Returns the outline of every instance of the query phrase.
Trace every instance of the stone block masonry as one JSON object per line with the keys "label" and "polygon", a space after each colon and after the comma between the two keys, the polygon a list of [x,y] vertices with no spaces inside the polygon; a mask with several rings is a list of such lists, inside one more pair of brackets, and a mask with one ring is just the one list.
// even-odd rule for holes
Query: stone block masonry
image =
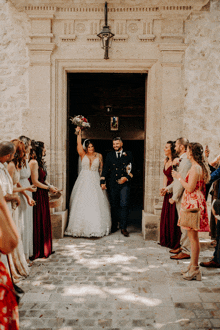
{"label": "stone block masonry", "polygon": [[206,12],[194,14],[186,21],[186,43],[189,45],[185,54],[185,98],[184,121],[184,125],[183,129],[184,135],[188,137],[190,141],[200,142],[204,145],[208,144],[211,151],[210,159],[220,153],[220,77],[220,15],[219,1],[214,1],[210,12]]}
{"label": "stone block masonry", "polygon": [[20,134],[25,134],[25,117],[29,111],[28,70],[29,63],[28,50],[26,44],[28,38],[29,22],[26,14],[18,12],[9,2],[7,4],[4,0],[0,0],[0,119],[0,140],[9,140],[13,138],[17,138]]}

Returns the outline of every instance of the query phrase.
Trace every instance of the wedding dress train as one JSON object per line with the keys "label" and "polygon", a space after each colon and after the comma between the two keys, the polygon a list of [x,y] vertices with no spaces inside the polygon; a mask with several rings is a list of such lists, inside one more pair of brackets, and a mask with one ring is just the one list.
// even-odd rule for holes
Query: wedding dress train
{"label": "wedding dress train", "polygon": [[66,235],[76,237],[101,237],[109,234],[111,229],[111,221],[110,206],[107,197],[106,191],[103,191],[100,186],[99,165],[99,157],[96,157],[90,166],[90,159],[85,155],[82,160],[82,167],[78,177],[73,188],[70,200],[69,223],[65,233]]}

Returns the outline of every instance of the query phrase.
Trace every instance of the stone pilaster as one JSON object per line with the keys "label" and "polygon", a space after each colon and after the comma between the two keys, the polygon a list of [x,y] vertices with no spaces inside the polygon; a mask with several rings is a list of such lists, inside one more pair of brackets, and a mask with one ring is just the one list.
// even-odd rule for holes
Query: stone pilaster
{"label": "stone pilaster", "polygon": [[51,55],[55,47],[55,44],[51,42],[53,36],[51,32],[53,13],[44,12],[44,15],[38,15],[32,12],[31,14],[27,11],[31,20],[31,29],[30,37],[31,41],[28,45],[30,62],[29,69],[29,94],[30,112],[26,119],[26,125],[30,131],[29,135],[38,140],[43,140],[47,149],[47,155],[48,173],[50,168],[51,130],[51,119],[50,121],[51,113]]}

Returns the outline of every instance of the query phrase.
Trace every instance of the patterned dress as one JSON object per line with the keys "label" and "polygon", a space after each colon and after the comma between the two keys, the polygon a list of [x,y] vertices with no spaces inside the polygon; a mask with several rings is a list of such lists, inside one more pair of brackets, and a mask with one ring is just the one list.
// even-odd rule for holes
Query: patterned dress
{"label": "patterned dress", "polygon": [[13,285],[9,275],[3,263],[0,260],[0,329],[3,330],[17,330],[19,329],[19,325],[18,306],[16,300],[15,294],[13,292]]}
{"label": "patterned dress", "polygon": [[[200,223],[200,228],[199,232],[209,232],[210,230],[208,216],[206,201],[205,197],[206,193],[206,186],[204,180],[198,180],[194,191],[190,193],[185,189],[183,196],[181,205],[181,209],[184,208],[187,209],[196,208],[200,208],[201,212]],[[189,176],[189,172],[186,177],[186,182],[188,183]],[[190,229],[192,228],[186,227],[182,227],[185,229]],[[180,218],[181,216],[181,211],[180,209]],[[180,219],[178,222],[178,226],[180,224],[179,223]],[[200,169],[201,171],[201,167],[199,165]]]}

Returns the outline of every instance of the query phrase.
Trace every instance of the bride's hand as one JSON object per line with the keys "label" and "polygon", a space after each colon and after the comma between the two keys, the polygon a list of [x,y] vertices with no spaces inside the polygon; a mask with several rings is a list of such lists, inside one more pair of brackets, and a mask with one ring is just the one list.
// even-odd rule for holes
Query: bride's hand
{"label": "bride's hand", "polygon": [[80,134],[81,133],[81,129],[78,125],[76,128],[77,129],[75,129],[77,134]]}

